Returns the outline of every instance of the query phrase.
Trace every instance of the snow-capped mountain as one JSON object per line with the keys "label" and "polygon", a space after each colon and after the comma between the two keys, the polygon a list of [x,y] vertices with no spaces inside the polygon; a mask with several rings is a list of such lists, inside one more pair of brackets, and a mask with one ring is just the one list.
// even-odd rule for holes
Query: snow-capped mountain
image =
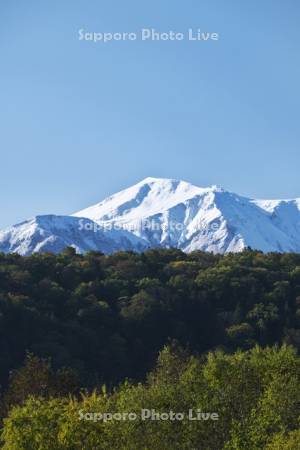
{"label": "snow-capped mountain", "polygon": [[211,251],[215,253],[238,252],[249,246],[262,251],[293,252],[300,252],[300,199],[290,200],[253,200],[224,190],[216,186],[202,188],[183,181],[167,179],[147,178],[137,184],[111,196],[95,205],[69,216],[38,216],[0,232],[0,252],[17,252],[23,255],[28,255],[32,253],[49,251],[57,253],[67,246],[73,246],[80,254],[90,250],[98,250],[104,253],[109,253],[119,250],[130,250],[141,251],[149,247],[176,247],[188,252],[195,250]]}
{"label": "snow-capped mountain", "polygon": [[216,186],[201,188],[183,181],[165,179],[147,178],[139,183],[106,199],[99,203],[73,215],[79,217],[86,217],[100,224],[109,224],[127,229],[147,242],[150,246],[177,247],[188,252],[198,249],[217,253],[234,252],[240,251],[248,246],[264,251],[289,251],[300,252],[300,199],[292,200],[281,200],[266,201],[249,199],[226,191]]}
{"label": "snow-capped mountain", "polygon": [[42,216],[37,216],[31,219],[6,229],[0,232],[0,251],[7,253],[18,253],[24,256],[34,253],[49,252],[58,253],[68,246],[74,247],[78,253],[83,253],[94,250],[108,254],[120,250],[143,250],[147,246],[140,239],[125,231],[105,231],[88,219],[80,219],[75,217],[67,216],[44,215]]}

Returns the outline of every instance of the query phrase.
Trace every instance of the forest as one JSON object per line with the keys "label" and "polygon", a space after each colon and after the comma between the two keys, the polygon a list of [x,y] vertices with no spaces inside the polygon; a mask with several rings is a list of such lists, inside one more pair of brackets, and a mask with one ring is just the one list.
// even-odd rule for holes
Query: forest
{"label": "forest", "polygon": [[[300,385],[300,254],[266,254],[248,249],[239,254],[217,255],[201,252],[186,254],[176,249],[152,249],[143,253],[121,252],[108,256],[94,252],[79,256],[71,247],[60,254],[35,254],[28,257],[0,254],[0,326],[1,440],[5,449],[158,449],[201,449],[205,450],[234,449],[299,449]],[[79,410],[94,413],[117,412],[137,412],[144,408],[166,411],[186,412],[191,408],[218,414],[219,421],[108,421],[80,420]]]}

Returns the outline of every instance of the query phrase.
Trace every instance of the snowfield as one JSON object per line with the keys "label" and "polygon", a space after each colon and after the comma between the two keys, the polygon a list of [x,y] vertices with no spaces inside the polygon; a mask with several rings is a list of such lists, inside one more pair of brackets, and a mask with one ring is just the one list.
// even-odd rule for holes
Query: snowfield
{"label": "snowfield", "polygon": [[39,216],[9,228],[0,232],[0,251],[7,253],[12,252],[28,255],[37,252],[51,251],[57,253],[67,246],[73,246],[80,254],[90,250],[98,250],[104,253],[111,253],[118,250],[132,250],[141,251],[150,247],[177,247],[187,252],[202,250],[217,253],[238,252],[248,247],[266,252],[300,252],[300,199],[282,200],[254,200],[234,194],[216,186],[205,188],[198,187],[184,181],[168,179],[146,178],[145,180],[71,216]]}

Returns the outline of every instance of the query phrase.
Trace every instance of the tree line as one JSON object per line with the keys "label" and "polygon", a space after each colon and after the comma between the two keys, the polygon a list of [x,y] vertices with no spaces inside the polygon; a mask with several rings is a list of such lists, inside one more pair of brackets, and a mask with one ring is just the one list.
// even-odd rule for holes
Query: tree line
{"label": "tree line", "polygon": [[170,340],[175,340],[196,355],[220,348],[229,353],[239,349],[247,350],[257,344],[262,346],[286,343],[300,349],[300,254],[265,254],[248,250],[241,253],[222,256],[199,252],[186,254],[178,250],[150,250],[141,254],[122,252],[108,256],[98,253],[79,255],[70,248],[58,255],[47,254],[24,257],[14,254],[8,255],[0,254],[0,384],[5,387],[10,372],[22,365],[27,351],[50,360],[55,368],[69,367],[75,370],[85,385],[101,382],[115,384],[127,377],[136,380],[141,380],[154,365],[159,351]]}
{"label": "tree line", "polygon": [[[266,430],[274,438],[273,447],[285,439],[295,440],[298,416],[298,397],[292,393],[298,389],[300,334],[300,254],[266,254],[248,249],[239,254],[215,255],[198,251],[186,254],[176,249],[152,249],[142,253],[120,252],[107,256],[97,252],[79,255],[70,247],[60,254],[35,254],[28,257],[0,254],[0,375],[1,391],[0,408],[7,448],[34,448],[24,444],[13,447],[9,435],[17,439],[15,433],[27,433],[26,423],[19,418],[38,411],[49,422],[48,414],[53,414],[54,446],[37,448],[59,448],[67,442],[57,440],[62,431],[58,422],[59,411],[77,410],[93,401],[103,411],[111,405],[131,405],[131,394],[135,393],[136,408],[148,402],[153,405],[186,407],[199,388],[199,405],[204,409],[210,396],[209,383],[198,383],[212,368],[212,361],[224,368],[224,378],[212,382],[219,397],[209,404],[223,413],[224,424],[209,422],[199,435],[192,427],[187,445],[182,440],[192,425],[184,421],[174,425],[166,433],[155,423],[149,437],[149,444],[139,445],[148,432],[132,424],[132,436],[124,423],[115,428],[124,426],[124,448],[152,448],[150,442],[157,426],[157,439],[170,439],[178,427],[178,448],[237,449],[258,449],[270,445]],[[277,408],[276,398],[293,406],[295,415],[290,426],[283,425],[283,412],[278,412],[274,427],[267,422],[266,429],[258,431],[261,423],[253,421],[259,408]],[[269,360],[270,367],[261,370],[274,371],[274,377],[292,383],[291,390],[272,394],[273,386],[257,384],[262,372],[249,363],[256,358]],[[180,398],[181,376],[189,374],[191,389],[182,405],[176,405],[176,398]],[[78,433],[88,427],[108,433],[108,442],[114,443],[109,424],[92,424],[88,422],[79,426]],[[221,406],[224,390],[237,389],[236,393]],[[102,441],[81,448],[106,448]],[[245,405],[241,406],[232,399],[242,399],[245,390]],[[286,357],[290,358],[292,374],[286,362],[279,362]],[[175,389],[170,391],[172,383],[166,384],[169,373]],[[24,424],[24,429],[15,430],[16,422]],[[154,397],[156,387],[163,397]],[[77,422],[70,421],[65,425],[72,428]],[[126,440],[129,434],[133,440],[130,445]],[[43,427],[36,417],[35,426]],[[173,448],[161,442],[161,448]],[[232,363],[240,368],[231,370]],[[261,432],[265,437],[253,437]],[[233,412],[229,413],[229,402]],[[197,372],[192,369],[196,363]]]}

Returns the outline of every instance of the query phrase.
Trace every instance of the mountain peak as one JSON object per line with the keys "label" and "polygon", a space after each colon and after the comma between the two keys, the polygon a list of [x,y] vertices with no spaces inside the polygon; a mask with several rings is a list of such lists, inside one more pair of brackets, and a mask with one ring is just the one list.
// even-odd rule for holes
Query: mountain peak
{"label": "mountain peak", "polygon": [[223,193],[227,191],[222,187],[223,186],[218,185],[212,185],[210,189],[214,192],[218,192]]}
{"label": "mountain peak", "polygon": [[[178,247],[186,251],[190,251],[199,249],[209,251],[222,253],[232,251],[239,251],[248,246],[265,251],[300,251],[300,208],[293,203],[288,207],[276,208],[276,216],[270,209],[266,203],[258,202],[227,191],[218,184],[203,188],[181,180],[162,178],[148,177],[133,186],[115,194],[96,205],[74,214],[78,217],[87,217],[96,222],[128,229],[138,237],[146,241],[150,247]],[[150,229],[143,225],[151,223]]]}
{"label": "mountain peak", "polygon": [[226,191],[222,186],[218,185],[214,185],[206,187],[201,187],[193,184],[184,180],[171,178],[146,177],[138,183],[136,184],[138,185],[153,184],[163,184],[168,185],[166,184],[177,186],[181,184],[187,186],[207,191],[222,192],[226,192]]}
{"label": "mountain peak", "polygon": [[227,191],[217,185],[203,188],[181,180],[163,178],[147,177],[136,184],[115,194],[88,208],[69,216],[58,216],[52,215],[38,216],[0,232],[0,251],[9,252],[15,251],[22,254],[30,254],[38,251],[60,251],[67,245],[72,245],[81,252],[97,249],[106,253],[122,249],[142,250],[149,247],[177,247],[187,252],[200,250],[218,253],[237,252],[248,246],[263,251],[300,252],[300,200],[253,200]]}
{"label": "mountain peak", "polygon": [[164,185],[170,185],[177,186],[180,184],[185,184],[191,186],[192,186],[191,183],[178,179],[168,178],[148,177],[147,177],[136,184],[141,185],[149,184]]}
{"label": "mountain peak", "polygon": [[144,184],[148,183],[157,182],[167,181],[169,179],[164,178],[152,177],[148,176],[150,177],[147,177],[140,181],[139,184]]}

